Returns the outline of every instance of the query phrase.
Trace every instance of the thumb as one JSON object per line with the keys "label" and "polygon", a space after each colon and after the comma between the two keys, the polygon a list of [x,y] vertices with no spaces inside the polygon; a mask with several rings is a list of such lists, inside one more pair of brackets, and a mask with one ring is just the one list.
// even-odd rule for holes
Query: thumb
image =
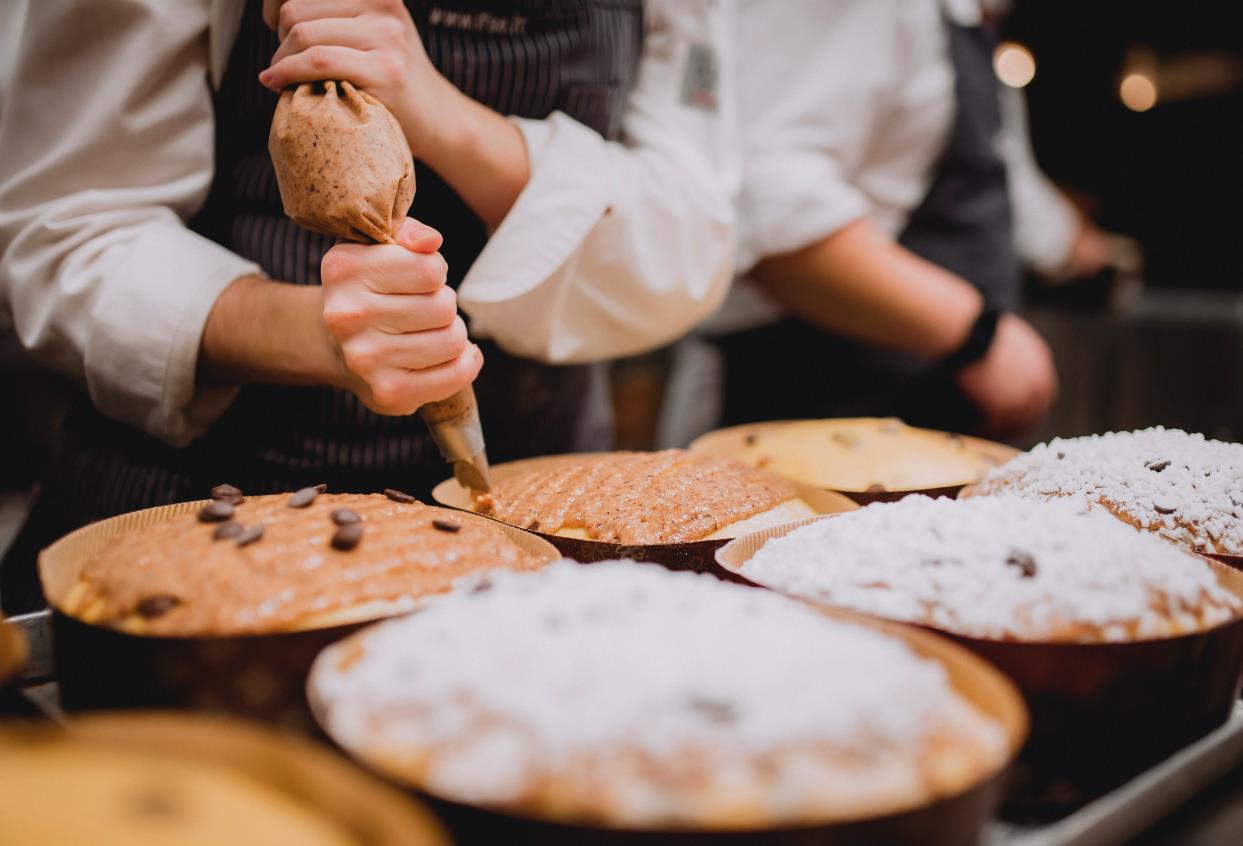
{"label": "thumb", "polygon": [[431,253],[437,251],[443,242],[441,234],[433,228],[411,218],[406,218],[402,223],[396,235],[396,242],[410,251],[424,253]]}

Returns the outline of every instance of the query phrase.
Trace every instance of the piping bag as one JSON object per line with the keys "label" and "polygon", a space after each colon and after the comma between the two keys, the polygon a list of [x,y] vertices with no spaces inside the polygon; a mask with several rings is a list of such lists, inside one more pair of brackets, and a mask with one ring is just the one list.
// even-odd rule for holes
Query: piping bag
{"label": "piping bag", "polygon": [[[269,147],[285,213],[303,228],[358,243],[395,243],[395,236],[411,205],[415,190],[412,154],[398,122],[381,102],[344,80],[302,84],[282,92],[271,123]],[[418,411],[459,483],[477,493],[490,490],[490,473],[474,389],[470,385],[445,400],[424,404]]]}

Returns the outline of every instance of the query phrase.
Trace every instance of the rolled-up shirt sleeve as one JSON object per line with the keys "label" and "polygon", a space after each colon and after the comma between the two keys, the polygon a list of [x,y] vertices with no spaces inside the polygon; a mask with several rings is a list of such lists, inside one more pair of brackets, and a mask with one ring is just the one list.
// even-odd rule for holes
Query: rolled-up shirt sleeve
{"label": "rolled-up shirt sleeve", "polygon": [[51,0],[30,5],[0,123],[0,281],[16,332],[24,346],[46,364],[82,380],[99,410],[177,445],[190,441],[224,410],[235,390],[195,385],[200,336],[210,310],[222,290],[240,276],[260,273],[260,268],[187,228],[184,222],[202,206],[212,178],[214,139],[211,93],[208,77],[208,3],[197,0],[137,0],[116,4],[86,4]]}
{"label": "rolled-up shirt sleeve", "polygon": [[892,27],[890,5],[821,0],[773,3],[762,0],[741,0],[738,30],[738,100],[747,121],[742,125],[744,168],[740,200],[739,270],[746,271],[763,257],[796,251],[818,241],[871,212],[872,201],[854,183],[866,160],[875,89],[879,88],[876,53],[887,45]]}
{"label": "rolled-up shirt sleeve", "polygon": [[685,333],[720,304],[731,280],[735,257],[735,207],[740,176],[733,93],[732,45],[733,3],[729,0],[666,0],[646,6],[647,29],[642,64],[626,109],[622,141],[611,142],[560,112],[543,121],[515,120],[525,136],[532,178],[471,268],[458,292],[475,334],[492,338],[511,353],[554,363],[584,362],[630,355],[659,346]]}

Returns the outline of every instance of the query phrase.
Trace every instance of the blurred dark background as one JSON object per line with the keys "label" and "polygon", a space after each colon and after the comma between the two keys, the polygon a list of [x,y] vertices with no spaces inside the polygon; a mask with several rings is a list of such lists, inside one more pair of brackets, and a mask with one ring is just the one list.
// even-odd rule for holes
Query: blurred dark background
{"label": "blurred dark background", "polygon": [[[1153,288],[1240,291],[1243,261],[1239,246],[1239,199],[1243,181],[1243,5],[1237,2],[1075,2],[1071,0],[1018,0],[1003,26],[1003,36],[1028,46],[1036,62],[1036,75],[1024,89],[1028,101],[1033,144],[1040,164],[1054,181],[1088,200],[1098,224],[1139,239],[1146,255],[1146,284]],[[1149,77],[1157,87],[1157,104],[1140,113],[1125,106],[1120,95],[1121,79],[1132,73]]]}
{"label": "blurred dark background", "polygon": [[1031,438],[1162,424],[1179,426],[1234,440],[1243,439],[1243,216],[1238,205],[1243,189],[1243,7],[1237,2],[1075,2],[1071,0],[1018,0],[1002,26],[1003,37],[1030,49],[1037,72],[1025,88],[1034,150],[1041,166],[1103,228],[1133,237],[1144,251],[1143,292],[1132,292],[1109,307],[1101,304],[1101,288],[1118,280],[1077,280],[1080,294],[1031,290],[1032,317],[1056,348],[1064,394],[1050,421]]}

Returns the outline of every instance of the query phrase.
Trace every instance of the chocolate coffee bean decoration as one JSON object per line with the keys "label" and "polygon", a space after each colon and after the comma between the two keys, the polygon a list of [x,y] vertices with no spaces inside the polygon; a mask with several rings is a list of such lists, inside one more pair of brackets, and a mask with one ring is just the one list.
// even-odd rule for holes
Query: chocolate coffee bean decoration
{"label": "chocolate coffee bean decoration", "polygon": [[1037,567],[1034,559],[1030,554],[1016,550],[1011,552],[1006,561],[1007,566],[1013,566],[1019,569],[1023,578],[1033,578],[1037,572]]}
{"label": "chocolate coffee bean decoration", "polygon": [[341,524],[334,534],[330,543],[333,548],[342,551],[348,551],[354,549],[362,539],[364,528],[361,522]]}
{"label": "chocolate coffee bean decoration", "polygon": [[230,521],[219,524],[212,533],[213,540],[220,540],[236,538],[243,532],[243,526],[239,523],[235,521]]}
{"label": "chocolate coffee bean decoration", "polygon": [[451,533],[458,533],[461,529],[461,525],[453,521],[441,519],[434,519],[432,522],[433,527],[441,531]]}
{"label": "chocolate coffee bean decoration", "polygon": [[223,522],[232,519],[235,511],[234,506],[231,502],[220,500],[214,500],[203,507],[197,514],[197,519],[201,522],[209,523],[216,522]]}
{"label": "chocolate coffee bean decoration", "polygon": [[318,487],[313,486],[301,488],[292,495],[286,505],[291,508],[304,508],[308,506],[316,499],[320,492]]}
{"label": "chocolate coffee bean decoration", "polygon": [[339,526],[342,526],[361,522],[361,518],[356,512],[351,509],[345,508],[340,508],[333,511],[330,516],[333,522]]}
{"label": "chocolate coffee bean decoration", "polygon": [[140,616],[149,619],[161,616],[181,604],[181,600],[176,596],[169,594],[160,594],[144,598],[138,603],[135,609]]}
{"label": "chocolate coffee bean decoration", "polygon": [[213,487],[211,491],[211,498],[214,500],[222,500],[230,502],[236,505],[244,501],[244,496],[242,491],[238,488],[230,484],[220,484]]}
{"label": "chocolate coffee bean decoration", "polygon": [[257,524],[246,528],[238,534],[236,542],[239,547],[244,547],[257,541],[263,537],[265,530],[265,526],[261,524]]}
{"label": "chocolate coffee bean decoration", "polygon": [[391,500],[399,503],[408,504],[416,502],[416,498],[404,492],[389,488],[386,488],[382,493]]}

